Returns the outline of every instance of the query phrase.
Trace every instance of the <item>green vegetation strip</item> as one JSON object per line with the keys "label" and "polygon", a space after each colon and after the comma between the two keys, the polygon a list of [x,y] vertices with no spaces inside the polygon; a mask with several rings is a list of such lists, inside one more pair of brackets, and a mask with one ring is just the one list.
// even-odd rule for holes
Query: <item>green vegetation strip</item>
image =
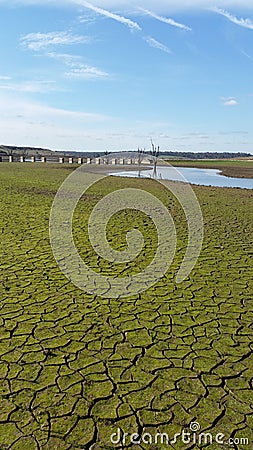
{"label": "green vegetation strip", "polygon": [[[145,244],[142,252],[134,262],[116,267],[100,260],[89,245],[86,227],[90,212],[99,199],[112,190],[131,186],[145,189],[156,195],[168,206],[175,221],[178,233],[177,255],[171,269],[163,279],[147,291],[132,298],[113,300],[88,295],[74,287],[59,270],[51,252],[48,230],[50,210],[55,193],[73,166],[12,164],[2,163],[0,167],[2,256],[1,260],[0,343],[0,450],[72,450],[91,449],[100,450],[116,448],[110,441],[110,436],[119,428],[127,433],[164,432],[171,437],[194,421],[200,423],[202,429],[238,439],[247,438],[250,444],[244,448],[252,448],[253,429],[252,410],[253,333],[252,292],[252,252],[253,192],[249,190],[194,187],[203,212],[205,227],[204,245],[196,266],[186,281],[178,285],[174,281],[187,245],[187,228],[183,213],[176,200],[154,181],[110,177],[94,186],[79,202],[74,218],[74,237],[78,248],[84,259],[96,270],[121,276],[140,270],[151,260],[155,250],[156,236],[154,227],[148,218],[131,209],[120,213],[108,222],[108,238],[114,248],[123,250],[126,246],[125,235],[130,223],[144,233]],[[180,440],[176,446],[137,444],[135,449],[187,448]],[[214,443],[209,448],[222,448]],[[193,449],[204,447],[197,443]]]}

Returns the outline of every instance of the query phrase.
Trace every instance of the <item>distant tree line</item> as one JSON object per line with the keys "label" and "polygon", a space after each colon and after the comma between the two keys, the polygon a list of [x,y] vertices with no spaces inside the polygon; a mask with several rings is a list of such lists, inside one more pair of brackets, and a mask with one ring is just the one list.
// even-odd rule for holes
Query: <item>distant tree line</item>
{"label": "distant tree line", "polygon": [[[167,157],[175,159],[218,159],[239,158],[252,157],[253,155],[249,153],[237,152],[197,152],[175,151],[161,151],[159,146],[155,146],[151,139],[151,150],[147,151],[144,149],[138,149],[138,155],[143,159],[145,155],[150,155],[154,161],[159,157]],[[56,151],[48,149],[28,147],[24,147],[0,145],[0,155],[14,155],[18,156],[23,155],[23,156],[32,155],[58,156],[62,155],[71,157],[72,156],[89,157],[93,158],[103,156],[108,157],[110,153],[109,151],[100,152],[92,151],[91,152],[87,151],[63,151],[65,150]],[[115,151],[111,152],[115,154]]]}
{"label": "distant tree line", "polygon": [[253,155],[249,153],[236,152],[230,153],[232,152],[191,152],[167,151],[163,151],[165,152],[160,152],[160,156],[167,156],[175,158],[202,159],[220,159],[237,158],[252,157]]}

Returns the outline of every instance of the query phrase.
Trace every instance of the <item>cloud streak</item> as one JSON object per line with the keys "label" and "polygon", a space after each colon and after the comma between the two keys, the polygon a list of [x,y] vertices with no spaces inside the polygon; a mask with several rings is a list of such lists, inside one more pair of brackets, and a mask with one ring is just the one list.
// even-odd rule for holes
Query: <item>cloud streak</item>
{"label": "cloud streak", "polygon": [[231,22],[239,26],[253,30],[253,22],[251,19],[247,18],[238,18],[230,13],[222,9],[215,7],[214,8],[210,8],[210,10],[225,17],[226,18]]}
{"label": "cloud streak", "polygon": [[147,44],[151,47],[158,49],[168,54],[171,54],[172,52],[168,47],[155,39],[149,36],[143,38]]}
{"label": "cloud streak", "polygon": [[252,56],[249,55],[245,50],[241,49],[240,51],[242,55],[251,60],[253,60]]}
{"label": "cloud streak", "polygon": [[238,104],[237,100],[233,97],[223,97],[222,100],[224,106],[237,106]]}
{"label": "cloud streak", "polygon": [[141,31],[141,28],[138,23],[135,22],[130,19],[125,17],[121,15],[116,14],[102,8],[98,7],[95,6],[90,3],[85,1],[86,0],[75,0],[75,3],[80,5],[95,12],[96,13],[121,23],[127,26],[132,30],[136,30]]}
{"label": "cloud streak", "polygon": [[6,81],[11,80],[11,77],[7,76],[0,76],[0,81]]}
{"label": "cloud streak", "polygon": [[67,32],[55,32],[43,33],[37,32],[39,33],[30,33],[21,37],[20,41],[22,46],[31,50],[35,51],[39,51],[51,46],[60,45],[70,45],[77,44],[86,43],[90,42],[90,38],[86,36],[77,35]]}
{"label": "cloud streak", "polygon": [[94,67],[86,65],[81,65],[78,67],[72,68],[70,71],[65,73],[65,77],[69,78],[82,79],[91,79],[106,78],[110,77],[108,73],[101,70],[96,67]]}
{"label": "cloud streak", "polygon": [[72,67],[76,65],[81,59],[81,56],[69,54],[69,53],[48,52],[47,52],[46,55],[48,57],[52,59],[58,60],[62,63],[66,64],[67,66]]}
{"label": "cloud streak", "polygon": [[173,19],[164,17],[157,14],[146,9],[140,8],[138,8],[142,11],[147,15],[159,21],[175,27],[188,31],[191,31],[191,28],[181,23],[177,22]]}
{"label": "cloud streak", "polygon": [[[22,118],[26,120],[55,121],[59,121],[60,124],[61,119],[66,119],[67,121],[71,119],[76,120],[80,120],[80,124],[84,119],[96,122],[97,120],[102,121],[108,121],[111,117],[102,114],[84,111],[80,111],[70,110],[62,108],[58,108],[36,102],[26,99],[14,98],[10,96],[6,93],[0,93],[0,108],[1,118],[12,118],[17,117]],[[17,116],[17,110],[20,115]]]}
{"label": "cloud streak", "polygon": [[13,83],[5,83],[0,84],[0,90],[3,91],[17,92],[26,93],[45,93],[54,91],[59,90],[56,86],[55,82],[53,81],[29,81],[31,82]]}
{"label": "cloud streak", "polygon": [[[113,118],[109,116],[94,112],[53,107],[47,104],[35,102],[25,98],[15,97],[10,93],[0,91],[0,126],[2,131],[1,138],[2,142],[11,145],[39,146],[40,147],[77,150],[79,148],[83,150],[85,144],[89,149],[103,125],[107,129]],[[92,133],[92,138],[87,145],[87,134]]]}
{"label": "cloud streak", "polygon": [[82,57],[77,55],[72,55],[67,53],[47,52],[46,56],[53,59],[58,60],[70,69],[70,70],[64,73],[65,78],[74,79],[95,79],[108,78],[110,74],[96,67],[87,65],[82,62]]}

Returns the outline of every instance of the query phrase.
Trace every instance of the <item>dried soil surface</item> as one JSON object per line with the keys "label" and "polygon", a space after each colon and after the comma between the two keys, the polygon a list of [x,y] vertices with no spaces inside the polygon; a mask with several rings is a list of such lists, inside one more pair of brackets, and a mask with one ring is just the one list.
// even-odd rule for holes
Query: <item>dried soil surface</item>
{"label": "dried soil surface", "polygon": [[[145,189],[157,196],[169,207],[177,227],[178,239],[177,255],[170,270],[160,281],[146,292],[130,298],[108,299],[85,293],[74,286],[60,271],[53,257],[49,240],[48,225],[50,210],[55,193],[72,167],[65,168],[51,164],[43,165],[13,164],[1,163],[0,169],[1,211],[0,226],[2,250],[1,265],[0,326],[0,399],[0,450],[77,450],[86,449],[101,450],[117,448],[156,449],[204,448],[203,444],[186,444],[179,441],[175,444],[132,444],[128,441],[120,447],[111,443],[110,436],[119,428],[126,433],[166,433],[171,437],[194,421],[201,425],[201,431],[206,430],[239,440],[246,437],[249,441],[248,446],[230,445],[234,449],[252,448],[253,428],[253,407],[252,384],[253,365],[252,254],[253,192],[249,190],[194,187],[202,209],[205,227],[205,237],[201,254],[195,267],[185,282],[176,285],[175,275],[182,260],[187,242],[187,225],[180,207],[175,198],[154,181],[110,177],[98,183],[80,201],[74,216],[74,237],[81,255],[96,270],[109,272],[121,276],[139,270],[152,259],[156,242],[155,229],[149,218],[135,211],[127,210],[117,214],[108,224],[108,238],[115,249],[124,249],[126,245],[125,235],[130,223],[142,230],[145,240],[144,248],[136,261],[115,267],[98,258],[88,242],[86,227],[90,212],[99,199],[112,190],[131,186]],[[211,449],[228,448],[214,443],[205,446]]]}

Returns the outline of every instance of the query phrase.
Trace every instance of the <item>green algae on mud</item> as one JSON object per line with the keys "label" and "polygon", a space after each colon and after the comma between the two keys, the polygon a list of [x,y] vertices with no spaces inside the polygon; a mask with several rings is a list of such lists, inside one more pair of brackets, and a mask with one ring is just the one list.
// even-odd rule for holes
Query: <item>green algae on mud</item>
{"label": "green algae on mud", "polygon": [[[76,209],[74,217],[74,239],[82,257],[96,270],[121,276],[140,270],[153,257],[156,241],[155,229],[149,218],[130,209],[119,213],[108,224],[108,239],[114,249],[124,249],[126,245],[125,235],[129,222],[143,232],[145,239],[143,251],[134,262],[116,267],[98,258],[87,240],[87,220],[94,205],[108,192],[129,186],[146,189],[159,197],[170,210],[176,225],[178,237],[177,254],[170,271],[155,285],[147,291],[132,298],[116,300],[96,297],[81,291],[71,284],[59,270],[52,254],[49,238],[49,215],[55,193],[73,167],[56,165],[2,164],[0,166],[2,259],[1,264],[0,367],[1,393],[0,449],[47,449],[113,449],[110,437],[119,427],[127,433],[162,432],[172,436],[194,421],[202,425],[200,429],[235,437],[253,439],[252,406],[252,340],[252,254],[253,192],[249,190],[194,186],[203,213],[205,232],[202,252],[193,271],[184,283],[176,284],[174,278],[182,260],[187,243],[187,226],[183,212],[175,198],[158,184],[150,180],[109,177],[96,185],[83,196]],[[140,444],[136,448],[152,448],[146,444]],[[177,442],[177,449],[185,448],[182,442]],[[167,445],[159,445],[159,449],[171,448]]]}

